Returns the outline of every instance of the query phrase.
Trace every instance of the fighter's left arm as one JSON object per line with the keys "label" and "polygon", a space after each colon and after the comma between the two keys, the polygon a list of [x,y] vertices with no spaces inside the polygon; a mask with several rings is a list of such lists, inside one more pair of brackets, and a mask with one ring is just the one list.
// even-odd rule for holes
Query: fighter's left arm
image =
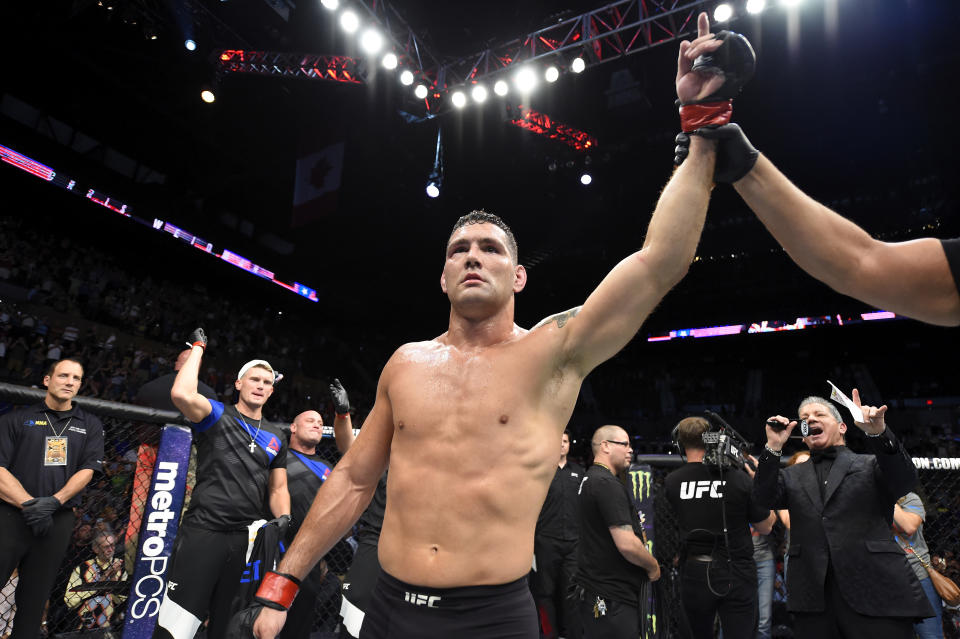
{"label": "fighter's left arm", "polygon": [[684,277],[693,258],[704,222],[711,189],[715,155],[712,142],[696,137],[692,140],[689,158],[676,171],[661,195],[649,225],[643,248],[617,264],[576,313],[569,312],[547,319],[556,321],[556,330],[565,330],[562,348],[564,362],[572,365],[583,375],[621,350],[635,335],[642,323],[669,290]]}
{"label": "fighter's left arm", "polygon": [[918,478],[917,471],[908,453],[885,422],[886,405],[879,407],[862,405],[858,390],[853,388],[852,400],[862,410],[864,422],[853,422],[867,435],[865,451],[876,456],[875,476],[877,482],[892,500],[896,500],[914,488]]}
{"label": "fighter's left arm", "polygon": [[289,515],[291,512],[291,505],[287,482],[287,472],[285,468],[272,468],[269,474],[269,504],[271,512],[275,517],[279,517],[283,515]]}
{"label": "fighter's left arm", "polygon": [[[556,329],[566,329],[561,340],[561,361],[585,376],[589,371],[621,350],[634,336],[645,319],[670,289],[684,277],[693,259],[703,226],[713,182],[717,143],[699,136],[692,136],[688,158],[676,170],[662,192],[649,224],[642,249],[618,263],[585,302],[575,317],[557,318]],[[697,40],[681,42],[676,83],[678,97],[684,105],[713,94],[723,82],[723,77],[693,70],[693,64],[698,55],[716,50],[720,43],[709,32],[709,22],[705,13],[699,16]]]}

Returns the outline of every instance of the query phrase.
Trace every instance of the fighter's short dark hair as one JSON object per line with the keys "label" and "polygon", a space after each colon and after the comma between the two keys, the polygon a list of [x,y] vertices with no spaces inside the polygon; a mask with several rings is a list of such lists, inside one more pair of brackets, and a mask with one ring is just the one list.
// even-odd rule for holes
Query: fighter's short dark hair
{"label": "fighter's short dark hair", "polygon": [[515,263],[519,263],[518,256],[518,245],[513,232],[503,219],[496,215],[485,211],[481,210],[475,210],[459,218],[452,228],[450,236],[460,228],[468,225],[486,223],[492,224],[502,229],[507,237],[508,244],[508,248]]}

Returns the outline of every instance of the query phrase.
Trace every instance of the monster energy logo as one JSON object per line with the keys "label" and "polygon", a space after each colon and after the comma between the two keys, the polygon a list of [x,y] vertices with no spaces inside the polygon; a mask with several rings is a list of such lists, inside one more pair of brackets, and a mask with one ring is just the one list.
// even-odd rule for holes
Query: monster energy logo
{"label": "monster energy logo", "polygon": [[651,497],[652,481],[652,471],[634,470],[629,472],[632,490],[633,499],[647,499]]}

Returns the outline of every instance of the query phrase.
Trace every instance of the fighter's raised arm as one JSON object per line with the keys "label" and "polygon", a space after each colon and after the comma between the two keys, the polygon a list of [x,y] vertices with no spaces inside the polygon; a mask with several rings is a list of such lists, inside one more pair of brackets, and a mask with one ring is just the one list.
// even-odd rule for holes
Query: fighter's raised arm
{"label": "fighter's raised arm", "polygon": [[[675,172],[662,192],[648,227],[642,249],[618,263],[576,313],[557,316],[556,328],[567,328],[563,341],[563,359],[584,375],[624,347],[635,334],[645,319],[668,291],[682,279],[693,259],[703,225],[713,183],[715,142],[695,136],[691,142],[689,157]],[[709,101],[724,83],[724,77],[715,71],[694,70],[694,61],[698,56],[716,51],[724,42],[710,35],[708,17],[702,12],[698,22],[699,37],[692,42],[681,43],[676,86],[680,103],[710,109]]]}

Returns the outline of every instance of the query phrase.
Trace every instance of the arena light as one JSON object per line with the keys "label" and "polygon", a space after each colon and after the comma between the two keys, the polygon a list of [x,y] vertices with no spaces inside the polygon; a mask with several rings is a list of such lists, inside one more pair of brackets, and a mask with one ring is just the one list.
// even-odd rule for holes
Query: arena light
{"label": "arena light", "polygon": [[395,69],[398,65],[398,60],[397,56],[392,52],[388,52],[382,59],[382,66],[387,69],[391,70]]}
{"label": "arena light", "polygon": [[341,27],[348,33],[353,33],[357,31],[359,27],[359,19],[356,13],[350,10],[346,10],[341,14],[340,21]]}
{"label": "arena light", "polygon": [[559,77],[559,69],[555,66],[551,66],[546,69],[545,74],[545,79],[548,83],[552,83],[556,81]]}
{"label": "arena light", "polygon": [[184,43],[185,48],[189,51],[194,51],[197,49],[197,45],[195,41],[191,39],[187,39]]}
{"label": "arena light", "polygon": [[339,0],[321,0],[321,3],[324,8],[330,11],[334,11],[339,8]]}
{"label": "arena light", "polygon": [[414,95],[419,99],[425,99],[428,94],[428,90],[426,86],[422,84],[418,84],[414,90]]}
{"label": "arena light", "polygon": [[506,81],[502,80],[498,80],[494,85],[494,93],[499,96],[504,96],[509,92],[509,87]]}
{"label": "arena light", "polygon": [[730,4],[726,3],[721,3],[715,8],[713,16],[715,22],[724,22],[729,21],[733,14],[733,10]]}
{"label": "arena light", "polygon": [[514,77],[514,82],[518,90],[522,93],[528,93],[537,85],[537,76],[531,67],[525,67],[518,70]]}
{"label": "arena light", "polygon": [[752,14],[758,14],[762,12],[765,8],[766,4],[765,0],[747,0],[746,5],[746,9],[747,13]]}
{"label": "arena light", "polygon": [[216,98],[215,94],[210,89],[205,89],[201,91],[201,97],[202,101],[208,104],[211,104],[215,102]]}
{"label": "arena light", "polygon": [[592,178],[591,174],[587,173],[583,173],[580,178],[580,181],[582,185],[586,186],[591,184],[592,182]]}
{"label": "arena light", "polygon": [[472,97],[475,102],[480,103],[485,102],[488,96],[488,92],[484,85],[477,85],[473,87],[471,93]]}
{"label": "arena light", "polygon": [[413,84],[415,78],[413,73],[408,70],[403,70],[400,75],[400,82],[405,86],[409,86]]}
{"label": "arena light", "polygon": [[429,181],[426,187],[426,194],[431,198],[435,198],[439,197],[440,193],[439,183],[433,181]]}
{"label": "arena light", "polygon": [[371,28],[364,31],[360,39],[361,48],[368,54],[376,54],[383,46],[383,36],[376,30]]}
{"label": "arena light", "polygon": [[573,60],[571,64],[571,72],[580,74],[585,68],[585,61],[583,57],[578,57]]}
{"label": "arena light", "polygon": [[451,97],[451,101],[453,105],[457,108],[462,108],[466,105],[467,101],[466,96],[463,91],[458,90],[453,93]]}

